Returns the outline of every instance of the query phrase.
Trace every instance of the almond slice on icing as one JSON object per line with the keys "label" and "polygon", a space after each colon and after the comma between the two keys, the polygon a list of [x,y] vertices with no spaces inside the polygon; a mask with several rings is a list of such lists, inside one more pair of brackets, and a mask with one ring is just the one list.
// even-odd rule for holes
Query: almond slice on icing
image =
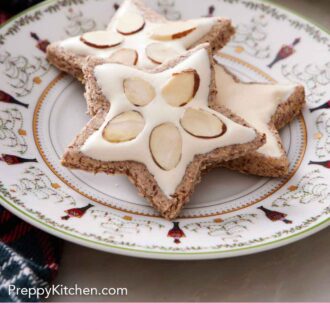
{"label": "almond slice on icing", "polygon": [[181,120],[181,124],[185,131],[192,135],[196,137],[203,138],[215,138],[220,136],[224,134],[226,130],[225,124],[215,115],[205,111],[197,109],[188,108],[185,112]]}
{"label": "almond slice on icing", "polygon": [[150,150],[154,160],[158,166],[164,170],[169,171],[173,169],[177,166],[180,161],[182,152],[182,140],[181,135],[177,127],[172,123],[164,123],[154,128],[150,136]]}
{"label": "almond slice on icing", "polygon": [[156,94],[154,87],[148,82],[140,78],[135,77],[133,78],[129,78],[124,80],[124,92],[127,98],[133,105],[138,106],[145,106],[147,105],[155,98]]}
{"label": "almond slice on icing", "polygon": [[127,111],[117,116],[111,120],[103,130],[103,138],[108,141],[112,143],[119,143],[126,142],[130,141],[134,139],[140,134],[144,127],[145,123],[144,119],[141,114],[135,111]]}
{"label": "almond slice on icing", "polygon": [[171,46],[161,43],[150,43],[146,48],[146,54],[149,59],[153,62],[157,64],[161,64],[170,59],[175,57],[179,55],[179,53]]}
{"label": "almond slice on icing", "polygon": [[117,25],[117,31],[122,34],[125,35],[130,35],[136,33],[140,31],[144,28],[145,24],[145,21],[142,15],[133,12],[129,12],[119,18]]}
{"label": "almond slice on icing", "polygon": [[179,22],[171,22],[164,24],[157,25],[152,31],[151,34],[151,38],[155,40],[164,41],[168,41],[185,37],[186,36],[195,30],[196,30],[197,26],[195,22],[191,21],[181,21]]}
{"label": "almond slice on icing", "polygon": [[191,101],[197,93],[200,83],[200,78],[195,70],[187,70],[179,73],[175,73],[169,81],[162,90],[162,95],[168,104],[174,107],[180,107],[185,105]]}
{"label": "almond slice on icing", "polygon": [[91,47],[103,49],[104,48],[110,48],[118,45],[123,42],[123,37],[117,33],[116,33],[109,31],[93,31],[95,32],[90,32],[83,34],[80,38],[81,41],[87,45]]}
{"label": "almond slice on icing", "polygon": [[114,63],[124,64],[125,65],[129,66],[133,66],[137,64],[138,60],[138,54],[135,50],[126,48],[122,48],[114,52],[109,58],[110,61]]}

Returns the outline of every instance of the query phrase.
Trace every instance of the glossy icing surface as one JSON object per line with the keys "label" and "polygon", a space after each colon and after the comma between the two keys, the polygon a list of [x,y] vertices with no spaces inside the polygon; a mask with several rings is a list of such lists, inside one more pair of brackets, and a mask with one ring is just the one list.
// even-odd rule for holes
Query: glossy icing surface
{"label": "glossy icing surface", "polygon": [[256,128],[260,132],[266,134],[266,143],[257,150],[266,156],[277,157],[281,157],[281,149],[273,132],[270,128],[269,124],[279,105],[287,100],[294,91],[297,85],[291,84],[284,85],[278,84],[249,84],[236,82],[232,76],[220,65],[215,65],[216,78],[216,82],[218,89],[217,100],[219,104],[227,108],[247,121],[251,126]]}
{"label": "glossy icing surface", "polygon": [[[116,46],[102,49],[93,47],[86,44],[80,40],[80,36],[70,38],[60,42],[60,46],[78,55],[87,56],[95,56],[103,58],[106,58],[110,56],[116,51],[122,48],[134,49],[138,54],[138,58],[137,67],[142,68],[151,68],[157,66],[157,63],[153,62],[146,54],[146,47],[153,43],[159,43],[164,45],[175,52],[176,56],[183,53],[204,36],[209,33],[213,26],[220,18],[201,18],[199,19],[191,20],[195,26],[195,30],[183,37],[167,41],[154,40],[151,35],[155,29],[166,30],[169,23],[158,23],[146,21],[142,30],[132,34],[123,36],[123,42]],[[113,18],[107,30],[118,34],[117,29],[118,21],[127,14],[133,13],[138,15],[142,15],[139,9],[130,1],[125,1]]]}
{"label": "glossy icing surface", "polygon": [[[256,138],[256,133],[254,129],[245,127],[238,124],[208,107],[208,99],[210,90],[211,72],[208,54],[205,49],[200,49],[176,66],[165,71],[155,74],[146,73],[133,68],[117,64],[105,64],[97,66],[94,71],[98,83],[107,99],[111,101],[111,108],[106,117],[105,121],[98,131],[89,137],[82,147],[81,152],[92,158],[103,161],[123,161],[128,160],[135,161],[145,164],[150,173],[154,176],[159,186],[167,196],[173,194],[185,175],[187,166],[193,161],[195,155],[207,153],[221,147],[250,142]],[[176,167],[169,171],[164,170],[157,165],[150,150],[150,136],[154,128],[164,123],[170,123],[174,124],[179,131],[182,139],[182,152],[180,161]],[[174,74],[191,69],[195,70],[200,78],[200,84],[195,96],[187,105],[180,107],[174,107],[169,105],[162,96],[162,90]],[[200,109],[218,117],[228,129],[224,135],[213,138],[199,138],[187,133],[181,125],[181,120],[187,108]],[[123,112],[133,110],[138,112],[144,117],[145,125],[141,133],[133,140],[123,143],[111,143],[103,138],[103,130],[110,121]],[[142,107],[137,107],[130,103],[124,92],[123,86],[125,79],[133,77],[143,79],[153,86],[156,92],[156,96],[151,103]]]}

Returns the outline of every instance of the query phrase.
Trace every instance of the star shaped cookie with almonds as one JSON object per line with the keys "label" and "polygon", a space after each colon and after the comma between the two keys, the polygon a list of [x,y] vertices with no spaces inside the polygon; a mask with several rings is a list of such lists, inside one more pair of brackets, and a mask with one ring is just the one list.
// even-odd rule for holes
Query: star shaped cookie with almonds
{"label": "star shaped cookie with almonds", "polygon": [[295,117],[301,113],[305,105],[305,92],[303,86],[292,84],[281,84],[247,83],[241,82],[236,76],[231,73],[222,65],[216,63],[215,68],[215,76],[217,92],[217,104],[221,106],[228,107],[234,113],[242,118],[260,132],[266,134],[266,143],[257,150],[239,158],[224,163],[225,167],[245,173],[270,177],[279,177],[287,175],[289,170],[289,162],[279,134],[279,130],[292,121]]}
{"label": "star shaped cookie with almonds", "polygon": [[83,81],[82,67],[87,56],[93,56],[114,62],[140,68],[152,68],[180,55],[199,44],[208,42],[214,51],[223,47],[235,32],[230,20],[224,18],[214,17],[203,18],[184,21],[169,21],[148,7],[140,0],[126,0],[117,11],[106,30],[89,32],[79,36],[53,43],[47,47],[47,59],[59,69],[68,73]]}
{"label": "star shaped cookie with almonds", "polygon": [[[204,171],[224,161],[239,157],[259,148],[264,142],[264,137],[228,110],[215,105],[214,73],[212,66],[212,57],[205,45],[188,52],[180,57],[154,69],[145,71],[100,59],[90,58],[84,67],[86,86],[86,99],[92,113],[101,108],[66,151],[62,160],[63,165],[73,169],[79,169],[92,172],[104,172],[110,174],[126,174],[144,197],[167,219],[174,219],[188,200]],[[104,104],[108,104],[108,110],[104,112]]]}

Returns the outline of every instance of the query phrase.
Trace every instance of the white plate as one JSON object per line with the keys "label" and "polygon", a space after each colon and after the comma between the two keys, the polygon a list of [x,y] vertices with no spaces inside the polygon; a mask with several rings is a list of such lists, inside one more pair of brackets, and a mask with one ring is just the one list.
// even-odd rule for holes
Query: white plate
{"label": "white plate", "polygon": [[[240,175],[220,168],[206,175],[179,219],[173,223],[161,219],[143,198],[138,197],[135,189],[125,177],[88,174],[80,171],[70,171],[60,165],[59,159],[65,147],[88,121],[82,86],[71,78],[50,67],[45,59],[43,40],[53,41],[94,29],[104,28],[114,13],[115,3],[111,0],[63,1],[48,1],[25,12],[0,29],[0,90],[15,98],[19,104],[0,93],[0,153],[5,155],[0,162],[0,200],[3,205],[34,226],[67,240],[101,250],[133,256],[170,259],[203,259],[236,256],[262,251],[284,245],[310,235],[327,226],[330,219],[330,106],[314,111],[309,111],[326,103],[330,98],[329,35],[303,19],[270,4],[245,0],[207,0],[203,1],[169,0],[149,1],[150,5],[171,19],[195,17],[211,14],[231,17],[237,27],[237,34],[231,43],[219,54],[218,59],[245,81],[292,81],[306,84],[309,109],[281,132],[291,162],[290,175],[282,180]],[[272,215],[261,210],[261,206],[271,211],[288,214],[285,221],[271,221]],[[282,47],[281,59],[273,63]],[[324,166],[309,163],[327,161]]]}

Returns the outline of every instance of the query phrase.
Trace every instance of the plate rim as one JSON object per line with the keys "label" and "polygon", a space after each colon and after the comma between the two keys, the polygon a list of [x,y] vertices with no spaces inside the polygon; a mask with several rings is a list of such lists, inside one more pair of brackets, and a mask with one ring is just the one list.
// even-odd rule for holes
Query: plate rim
{"label": "plate rim", "polygon": [[[265,3],[271,5],[271,6],[279,8],[284,11],[288,12],[293,15],[297,16],[306,21],[317,27],[324,32],[330,35],[330,28],[328,28],[317,22],[315,20],[304,15],[299,13],[293,9],[289,8],[284,5],[275,3],[271,0],[250,0],[259,3]],[[44,0],[32,6],[9,18],[5,23],[1,24],[0,25],[0,29],[4,28],[7,24],[8,25],[14,21],[18,18],[28,13],[29,12],[42,7],[53,2],[56,2],[56,0]]]}
{"label": "plate rim", "polygon": [[[33,226],[50,234],[75,244],[105,252],[134,257],[152,259],[175,260],[203,260],[218,259],[236,257],[258,253],[282,247],[308,237],[326,228],[330,225],[330,217],[327,218],[309,228],[289,236],[250,247],[243,247],[235,249],[220,251],[190,252],[180,252],[174,251],[170,252],[141,250],[133,248],[122,247],[98,241],[91,240],[87,238],[73,234],[61,229],[53,227],[30,214],[27,211],[20,208],[11,201],[6,199],[7,198],[0,193],[0,204],[21,219],[27,222]],[[330,29],[329,29],[309,18],[281,4],[277,4],[270,0],[251,0],[257,3],[265,3],[299,18],[316,27],[328,35],[330,35]],[[45,0],[12,17],[0,26],[0,30],[14,21],[30,12],[54,2],[57,0]]]}
{"label": "plate rim", "polygon": [[48,233],[56,236],[64,240],[97,250],[134,257],[152,259],[175,260],[206,260],[227,258],[243,256],[267,251],[288,245],[308,237],[326,228],[330,225],[330,217],[311,227],[287,237],[264,243],[251,247],[246,247],[222,251],[194,252],[177,252],[145,251],[133,248],[130,248],[115,246],[111,244],[91,240],[65,231],[51,226],[49,224],[45,223],[20,209],[1,195],[0,196],[0,204],[5,205],[8,210],[20,218],[22,213],[26,222]]}

